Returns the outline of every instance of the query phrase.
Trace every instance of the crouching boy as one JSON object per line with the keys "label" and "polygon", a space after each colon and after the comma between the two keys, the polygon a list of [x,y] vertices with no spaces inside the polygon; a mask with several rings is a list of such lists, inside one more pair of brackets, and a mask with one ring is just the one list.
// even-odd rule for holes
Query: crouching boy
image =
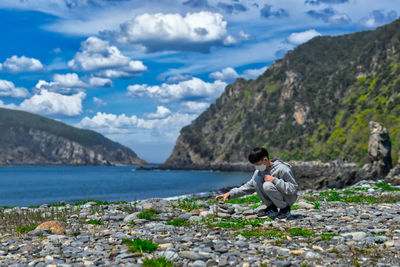
{"label": "crouching boy", "polygon": [[248,159],[255,167],[255,171],[251,179],[245,184],[237,188],[233,188],[227,193],[216,196],[216,200],[223,198],[224,201],[229,198],[235,198],[256,192],[262,201],[267,207],[259,211],[257,215],[261,217],[267,216],[273,219],[277,218],[282,219],[287,218],[290,214],[290,208],[295,202],[297,198],[297,190],[298,186],[291,171],[290,165],[280,160],[277,160],[273,162],[269,160],[269,155],[267,150],[263,148],[254,148],[249,155]]}

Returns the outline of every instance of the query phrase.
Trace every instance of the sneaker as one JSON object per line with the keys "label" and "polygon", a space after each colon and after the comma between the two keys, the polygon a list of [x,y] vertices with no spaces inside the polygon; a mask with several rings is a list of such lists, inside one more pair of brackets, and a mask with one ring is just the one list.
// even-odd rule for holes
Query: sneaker
{"label": "sneaker", "polygon": [[290,215],[291,206],[287,206],[287,207],[280,209],[279,213],[277,214],[277,218],[280,219],[287,219],[291,214]]}
{"label": "sneaker", "polygon": [[264,209],[259,210],[257,214],[258,217],[263,217],[267,216],[272,219],[275,219],[278,214],[278,210],[276,206],[275,205],[271,205]]}

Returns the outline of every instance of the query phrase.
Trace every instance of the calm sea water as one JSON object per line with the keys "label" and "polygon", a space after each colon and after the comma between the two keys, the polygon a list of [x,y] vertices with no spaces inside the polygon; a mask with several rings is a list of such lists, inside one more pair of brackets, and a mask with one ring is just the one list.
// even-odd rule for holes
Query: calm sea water
{"label": "calm sea water", "polygon": [[159,170],[149,171],[137,171],[133,166],[127,167],[122,167],[0,167],[0,206],[26,206],[57,203],[64,200],[70,203],[86,200],[119,201],[132,201],[149,198],[162,198],[213,191],[229,186],[236,186],[250,179],[251,173],[227,172],[189,171],[163,171]]}

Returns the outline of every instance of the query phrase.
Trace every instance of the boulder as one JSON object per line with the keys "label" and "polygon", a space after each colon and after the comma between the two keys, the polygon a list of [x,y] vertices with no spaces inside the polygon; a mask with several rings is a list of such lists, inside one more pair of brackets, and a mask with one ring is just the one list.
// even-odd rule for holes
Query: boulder
{"label": "boulder", "polygon": [[56,221],[48,221],[46,222],[45,222],[36,227],[36,229],[34,230],[41,229],[50,229],[51,233],[51,234],[55,234],[60,235],[58,234],[63,234],[65,233],[65,229],[60,222]]}

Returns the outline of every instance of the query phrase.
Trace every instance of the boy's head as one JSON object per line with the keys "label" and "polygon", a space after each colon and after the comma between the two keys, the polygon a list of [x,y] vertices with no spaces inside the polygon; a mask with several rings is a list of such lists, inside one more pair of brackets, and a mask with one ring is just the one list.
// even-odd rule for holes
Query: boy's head
{"label": "boy's head", "polygon": [[249,162],[253,164],[254,164],[261,162],[259,161],[264,162],[265,158],[269,161],[269,155],[268,151],[264,148],[256,147],[250,153],[248,157]]}

